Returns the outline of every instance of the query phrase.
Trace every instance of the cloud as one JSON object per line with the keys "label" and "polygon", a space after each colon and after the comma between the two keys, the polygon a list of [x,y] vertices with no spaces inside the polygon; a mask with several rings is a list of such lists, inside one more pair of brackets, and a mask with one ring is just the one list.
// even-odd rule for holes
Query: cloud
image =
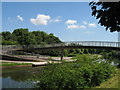
{"label": "cloud", "polygon": [[61,16],[56,17],[55,19],[51,19],[50,22],[60,22],[61,20]]}
{"label": "cloud", "polygon": [[31,23],[33,23],[35,25],[47,25],[49,20],[52,18],[48,15],[40,14],[39,13],[35,19],[33,18],[30,19]]}
{"label": "cloud", "polygon": [[86,27],[95,27],[98,26],[94,23],[89,23],[85,21],[82,22],[84,23],[83,24],[88,26]]}
{"label": "cloud", "polygon": [[68,20],[64,23],[69,24],[74,24],[78,22],[75,20]]}
{"label": "cloud", "polygon": [[67,28],[70,29],[76,29],[80,27],[77,25],[68,25]]}
{"label": "cloud", "polygon": [[[67,28],[70,29],[85,29],[90,27],[94,27],[92,28],[96,27],[96,24],[94,23],[89,23],[85,21],[81,22],[84,24],[82,25],[78,25],[77,21],[75,20],[69,20],[65,22],[67,24]],[[76,24],[77,24],[77,25],[76,26]]]}
{"label": "cloud", "polygon": [[82,24],[84,25],[79,25],[77,22],[77,20],[68,20],[64,23],[67,24],[67,28],[70,29],[85,29],[91,27],[96,27],[96,24],[94,23],[88,23],[87,21],[83,21]]}
{"label": "cloud", "polygon": [[83,25],[80,25],[79,28],[81,29],[85,29],[87,27]]}
{"label": "cloud", "polygon": [[21,21],[25,20],[19,15],[17,15],[17,19],[19,19]]}
{"label": "cloud", "polygon": [[90,23],[89,22],[88,27],[96,27],[96,24]]}
{"label": "cloud", "polygon": [[85,21],[83,21],[83,24],[87,25],[88,23]]}
{"label": "cloud", "polygon": [[87,28],[83,25],[68,25],[67,28],[70,29],[84,29]]}

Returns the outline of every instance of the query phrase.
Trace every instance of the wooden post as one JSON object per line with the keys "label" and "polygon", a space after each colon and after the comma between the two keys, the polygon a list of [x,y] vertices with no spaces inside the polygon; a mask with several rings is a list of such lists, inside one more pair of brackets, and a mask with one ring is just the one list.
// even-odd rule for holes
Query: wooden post
{"label": "wooden post", "polygon": [[39,54],[37,54],[37,58],[39,58]]}
{"label": "wooden post", "polygon": [[10,55],[12,55],[12,51],[10,51]]}
{"label": "wooden post", "polygon": [[64,49],[62,47],[61,52],[61,62],[63,59],[64,53]]}

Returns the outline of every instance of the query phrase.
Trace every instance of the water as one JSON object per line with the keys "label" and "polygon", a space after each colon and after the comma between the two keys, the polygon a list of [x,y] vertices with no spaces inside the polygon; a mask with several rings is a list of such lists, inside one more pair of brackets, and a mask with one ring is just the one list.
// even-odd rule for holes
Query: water
{"label": "water", "polygon": [[2,78],[0,75],[0,79],[2,79],[2,88],[34,88],[34,84],[36,83],[36,80],[38,76],[44,68],[42,67],[30,67],[26,66],[28,67],[21,67],[17,68],[19,67],[15,68],[17,67],[6,68],[2,68]]}
{"label": "water", "polygon": [[[0,76],[0,81],[2,78],[2,88],[34,88],[34,86],[37,80],[38,77],[39,79],[39,75],[44,68],[44,67],[39,66],[41,67],[32,67],[26,66],[28,67],[16,67],[18,68],[14,67],[2,68],[2,76]],[[111,63],[114,63],[114,65],[119,63],[118,62],[120,63],[120,59],[115,59],[117,60],[113,60],[115,61]]]}
{"label": "water", "polygon": [[118,58],[114,59],[114,57],[112,60],[108,59],[100,59],[96,60],[100,63],[102,61],[103,62],[110,61],[112,63],[110,64],[116,66],[120,63],[120,59],[116,59]]}

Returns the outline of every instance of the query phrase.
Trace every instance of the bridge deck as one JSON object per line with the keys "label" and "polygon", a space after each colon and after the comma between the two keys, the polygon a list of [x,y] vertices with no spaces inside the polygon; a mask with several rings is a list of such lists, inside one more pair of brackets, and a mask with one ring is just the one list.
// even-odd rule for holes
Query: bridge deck
{"label": "bridge deck", "polygon": [[82,48],[93,49],[105,49],[116,50],[120,51],[120,42],[107,42],[103,41],[105,42],[101,41],[77,41],[73,42],[66,42],[55,44],[53,44],[49,45],[51,44],[47,45],[14,45],[0,46],[1,48],[2,46],[2,53],[0,54],[3,54],[7,52],[14,51],[29,51],[43,49],[60,49],[61,51],[61,61],[63,58],[63,50],[66,49]]}
{"label": "bridge deck", "polygon": [[120,42],[110,42],[96,41],[81,41],[77,42],[79,41],[75,41],[73,42],[66,42],[55,44],[53,44],[49,45],[51,44],[47,45],[20,45],[22,46],[18,45],[12,45],[2,46],[2,50],[6,51],[10,51],[13,50],[11,51],[16,50],[26,50],[41,49],[51,49],[49,48],[53,49],[62,48],[60,47],[65,48],[94,48],[103,49],[101,48],[105,49],[109,49],[118,50],[120,49]]}

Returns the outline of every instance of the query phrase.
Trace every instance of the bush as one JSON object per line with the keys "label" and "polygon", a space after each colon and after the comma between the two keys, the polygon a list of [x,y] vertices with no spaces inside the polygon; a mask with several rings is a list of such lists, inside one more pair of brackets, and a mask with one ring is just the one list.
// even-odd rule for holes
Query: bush
{"label": "bush", "polygon": [[56,56],[60,56],[60,51],[58,50],[38,50],[34,51],[36,54],[45,55]]}
{"label": "bush", "polygon": [[41,74],[39,78],[39,83],[35,84],[36,88],[55,88],[64,89],[69,88],[67,89],[72,88],[89,88],[93,87],[97,85],[100,85],[101,82],[105,81],[113,75],[114,75],[115,67],[106,62],[99,62],[95,60],[94,59],[89,57],[89,60],[88,57],[83,56],[82,58],[81,56],[81,60],[82,61],[78,60],[75,62],[70,62],[68,63],[64,62],[61,64],[54,64],[50,65],[47,67],[45,69]]}
{"label": "bush", "polygon": [[2,45],[16,45],[19,44],[15,41],[11,41],[3,40],[2,43]]}
{"label": "bush", "polygon": [[70,57],[75,57],[77,55],[75,54],[71,53],[66,56]]}

